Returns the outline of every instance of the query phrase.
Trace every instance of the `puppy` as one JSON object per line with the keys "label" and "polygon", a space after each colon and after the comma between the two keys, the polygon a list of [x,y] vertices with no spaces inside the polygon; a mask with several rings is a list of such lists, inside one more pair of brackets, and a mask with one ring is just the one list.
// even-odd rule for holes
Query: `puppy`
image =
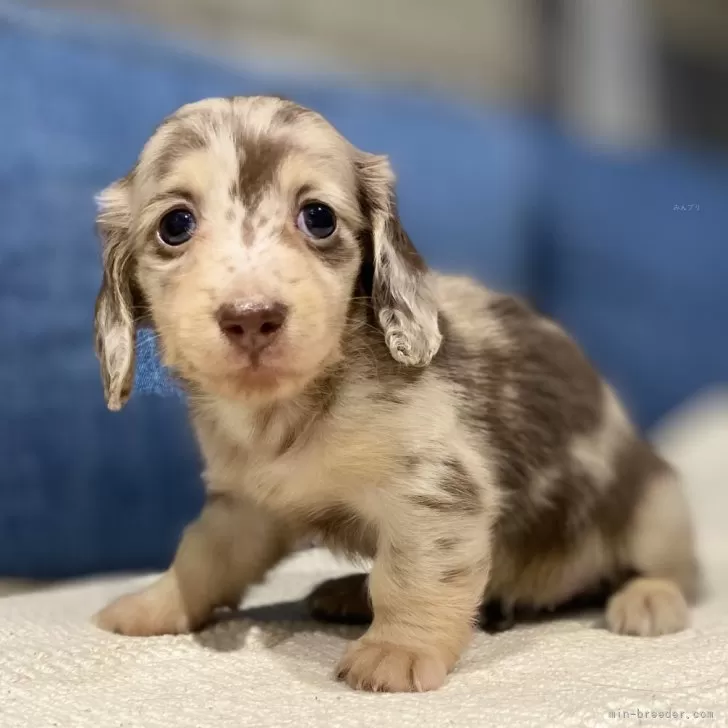
{"label": "puppy", "polygon": [[[96,616],[101,628],[128,635],[176,634],[201,628],[217,607],[232,606],[302,539],[316,536],[334,550],[374,559],[367,586],[373,621],[364,636],[349,645],[336,674],[355,689],[420,692],[440,687],[468,643],[483,599],[513,606],[554,607],[607,580],[614,590],[605,612],[608,628],[621,634],[660,635],[684,628],[697,574],[688,509],[675,474],[636,432],[618,399],[563,330],[512,298],[496,294],[468,279],[436,275],[427,269],[398,219],[393,174],[386,159],[356,149],[317,113],[274,97],[208,99],[182,108],[163,122],[146,144],[133,171],[101,193],[98,226],[103,243],[104,276],[96,307],[96,344],[109,408],[117,411],[129,396],[133,380],[135,329],[144,324],[156,331],[163,360],[183,384],[204,459],[207,502],[199,518],[187,528],[171,568],[146,591],[121,598]],[[357,599],[362,580],[345,581],[339,600]]]}

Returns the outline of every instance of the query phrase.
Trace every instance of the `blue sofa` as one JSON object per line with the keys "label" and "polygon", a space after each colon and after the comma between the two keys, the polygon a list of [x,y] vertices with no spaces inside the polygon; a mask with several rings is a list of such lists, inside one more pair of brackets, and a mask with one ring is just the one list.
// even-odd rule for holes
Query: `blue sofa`
{"label": "blue sofa", "polygon": [[350,88],[338,81],[240,69],[178,50],[129,28],[0,4],[0,198],[0,385],[0,576],[63,577],[104,571],[162,568],[169,562],[182,527],[197,512],[202,498],[197,450],[185,420],[183,401],[157,364],[151,338],[141,337],[135,395],[119,415],[106,412],[91,342],[93,304],[100,277],[99,253],[93,230],[93,193],[127,171],[144,141],[161,118],[185,102],[208,96],[275,92],[320,110],[360,147],[390,154],[400,181],[401,211],[406,227],[432,266],[468,272],[493,286],[524,295],[564,322],[630,402],[640,424],[645,428],[704,385],[728,379],[728,339],[720,328],[728,313],[728,161],[673,149],[636,158],[598,152],[562,135],[540,119],[453,100],[372,88]]}

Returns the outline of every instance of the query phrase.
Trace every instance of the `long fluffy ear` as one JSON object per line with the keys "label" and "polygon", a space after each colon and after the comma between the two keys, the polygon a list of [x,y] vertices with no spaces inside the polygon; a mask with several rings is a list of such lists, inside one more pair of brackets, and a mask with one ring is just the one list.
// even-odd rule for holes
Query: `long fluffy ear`
{"label": "long fluffy ear", "polygon": [[103,245],[103,280],[96,300],[95,319],[95,346],[100,365],[107,407],[115,411],[120,409],[128,400],[133,384],[135,349],[135,313],[139,302],[135,300],[133,279],[134,265],[131,240],[129,235],[130,215],[128,190],[129,184],[127,177],[109,186],[96,197],[99,210],[97,218],[97,229]]}
{"label": "long fluffy ear", "polygon": [[369,221],[371,237],[371,264],[373,269],[365,286],[371,297],[374,312],[384,333],[386,343],[393,358],[401,363],[412,366],[426,366],[439,349],[442,337],[439,330],[437,305],[429,278],[427,267],[404,230],[398,216],[393,173],[386,157],[360,153],[357,163],[363,209]]}

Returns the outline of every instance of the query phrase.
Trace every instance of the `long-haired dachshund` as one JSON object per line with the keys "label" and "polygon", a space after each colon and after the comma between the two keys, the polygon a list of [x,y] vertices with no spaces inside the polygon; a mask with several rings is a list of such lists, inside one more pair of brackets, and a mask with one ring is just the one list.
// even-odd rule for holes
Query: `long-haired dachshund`
{"label": "long-haired dachshund", "polygon": [[[208,99],[182,108],[157,127],[131,172],[101,193],[98,225],[103,244],[104,276],[96,307],[96,343],[109,408],[120,409],[132,389],[136,327],[149,325],[156,332],[162,356],[188,394],[190,413],[204,458],[207,502],[199,518],[187,528],[171,568],[148,589],[119,599],[96,616],[100,627],[128,635],[180,634],[203,626],[217,607],[238,605],[246,590],[302,541],[316,536],[332,549],[373,559],[367,585],[372,622],[365,634],[350,645],[338,666],[338,677],[357,689],[417,692],[439,688],[469,641],[482,602],[495,599],[508,606],[555,607],[605,581],[612,586],[605,622],[616,633],[655,636],[683,629],[698,576],[689,511],[676,474],[637,433],[614,391],[602,380],[567,333],[517,300],[491,291],[467,279],[430,272],[399,222],[392,169],[386,158],[357,150],[317,113],[276,97]],[[362,580],[341,581],[341,600],[357,599]]]}

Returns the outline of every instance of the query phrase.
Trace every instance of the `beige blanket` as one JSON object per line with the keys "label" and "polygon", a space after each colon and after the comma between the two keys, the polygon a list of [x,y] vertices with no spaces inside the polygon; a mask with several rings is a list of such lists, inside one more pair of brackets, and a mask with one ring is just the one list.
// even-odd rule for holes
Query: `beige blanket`
{"label": "beige blanket", "polygon": [[89,616],[112,597],[139,585],[145,578],[102,580],[27,591],[0,599],[0,728],[75,728],[138,727],[142,728],[313,727],[396,726],[418,728],[438,726],[728,726],[728,538],[724,524],[728,515],[728,403],[712,395],[708,408],[701,405],[699,416],[689,411],[655,435],[663,448],[688,476],[711,589],[710,597],[695,610],[692,628],[680,634],[651,640],[616,636],[601,628],[599,614],[523,626],[497,636],[479,635],[443,690],[425,695],[373,695],[356,693],[332,680],[332,670],[347,641],[359,633],[353,628],[326,628],[307,622],[299,600],[317,581],[352,569],[319,550],[302,553],[279,568],[248,600],[244,614],[194,636],[130,639],[101,633],[89,624]]}

